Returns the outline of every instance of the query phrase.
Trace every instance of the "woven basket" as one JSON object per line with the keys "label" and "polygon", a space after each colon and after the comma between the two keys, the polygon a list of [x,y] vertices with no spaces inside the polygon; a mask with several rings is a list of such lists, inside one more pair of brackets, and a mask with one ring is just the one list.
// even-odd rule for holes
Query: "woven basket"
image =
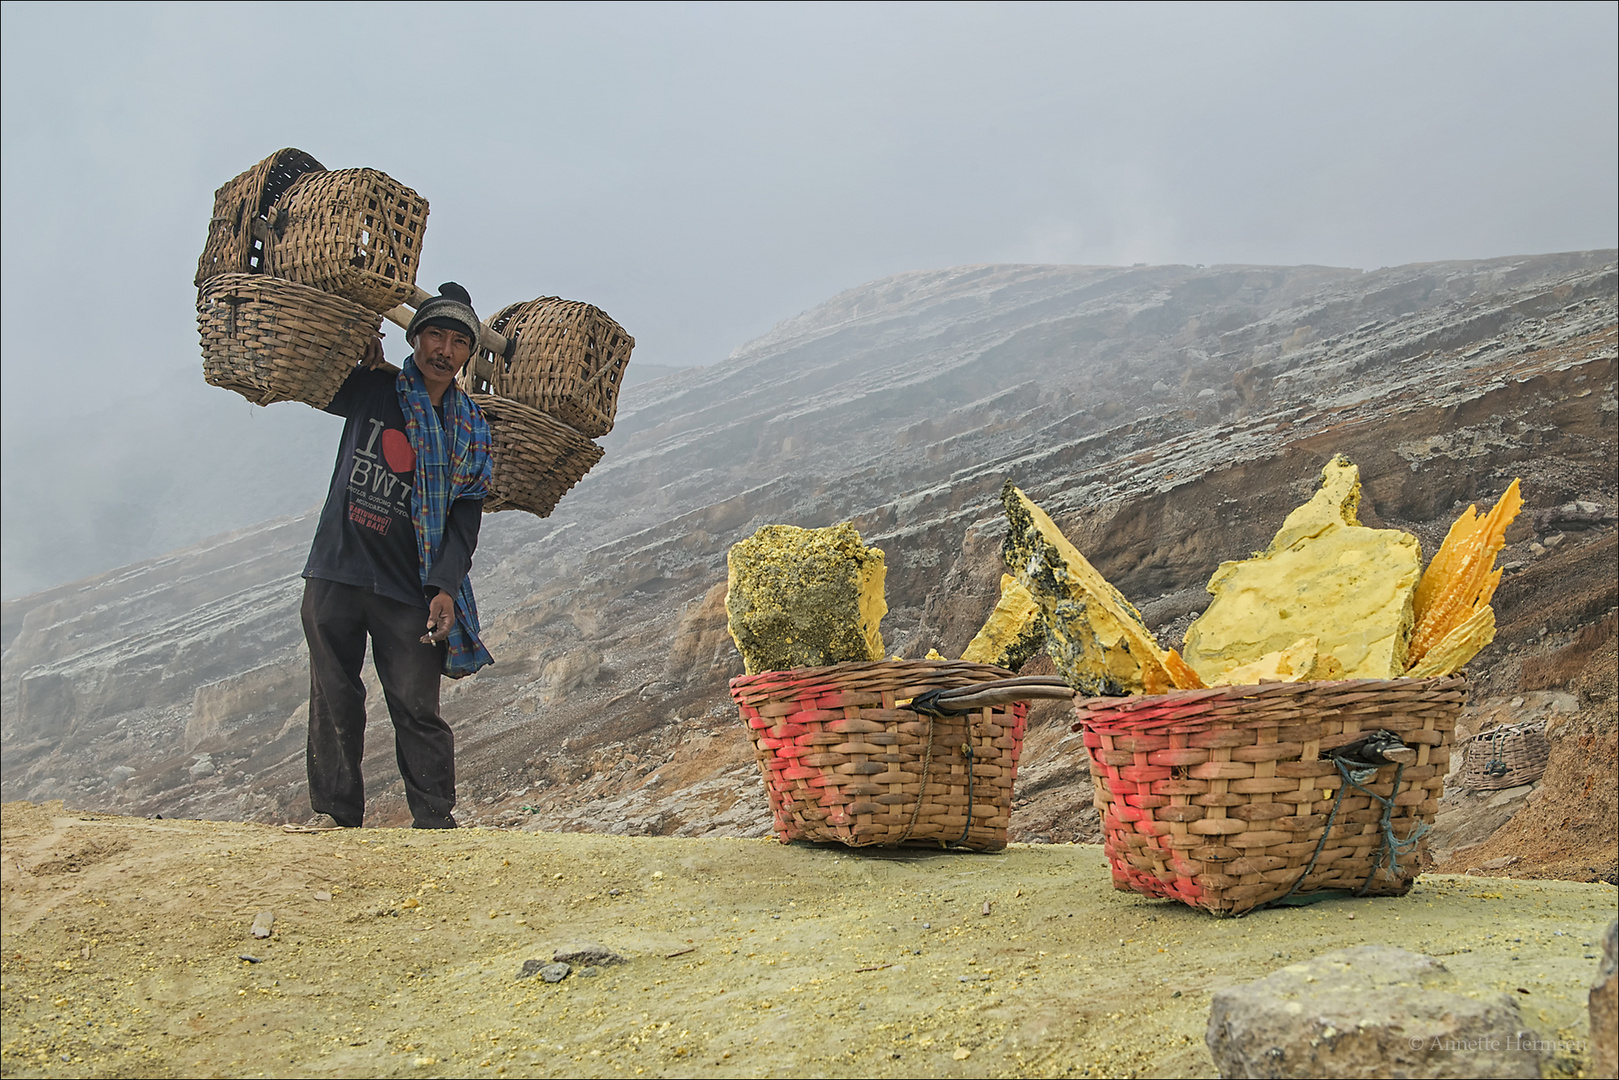
{"label": "woven basket", "polygon": [[464,384],[470,391],[493,394],[526,404],[556,417],[592,439],[608,433],[613,426],[623,374],[635,340],[599,308],[584,303],[547,297],[504,307],[491,322],[491,329],[518,340],[511,360],[494,359],[492,366],[480,369],[487,378],[478,378],[469,364]]}
{"label": "woven basket", "polygon": [[[1404,895],[1415,878],[1421,852],[1399,854],[1397,875],[1379,864],[1385,855],[1381,805],[1353,787],[1337,800],[1344,779],[1329,753],[1378,728],[1391,731],[1418,751],[1414,765],[1381,767],[1366,788],[1394,802],[1390,822],[1397,842],[1417,840],[1438,811],[1456,718],[1467,696],[1463,677],[1450,676],[1424,680],[1360,680],[1225,687],[1141,697],[1076,700],[1075,707],[1092,767],[1096,805],[1103,813],[1105,848],[1116,888],[1177,900],[1219,914],[1239,914],[1286,896],[1330,889],[1351,889],[1377,895]],[[1326,843],[1321,840],[1337,805]]]}
{"label": "woven basket", "polygon": [[897,706],[930,690],[960,687],[1007,678],[1011,673],[1000,668],[963,662],[887,661],[758,673],[733,679],[729,688],[749,729],[774,816],[777,836],[784,843],[800,838],[821,842],[836,841],[853,847],[926,843],[930,846],[960,845],[974,850],[993,851],[1005,848],[1014,779],[1024,736],[1027,702],[981,709],[962,717],[933,718]]}
{"label": "woven basket", "polygon": [[327,291],[382,313],[412,298],[429,205],[420,195],[377,170],[361,168],[318,172],[300,177],[277,202],[275,228],[265,254],[265,272]]}
{"label": "woven basket", "polygon": [[1551,746],[1545,732],[1545,721],[1541,719],[1495,728],[1472,737],[1464,742],[1463,785],[1471,790],[1492,790],[1508,788],[1530,783],[1541,778],[1545,774]]}
{"label": "woven basket", "polygon": [[603,456],[603,450],[581,433],[546,414],[523,404],[484,394],[472,394],[491,428],[493,468],[490,494],[484,505],[485,512],[513,509],[525,510],[543,518],[550,514],[564,494],[582,478]]}
{"label": "woven basket", "polygon": [[323,409],[335,395],[380,330],[381,318],[374,312],[310,287],[257,274],[218,274],[204,283],[199,293],[197,318],[204,361],[204,377],[208,383],[234,390],[256,404],[295,400]]}
{"label": "woven basket", "polygon": [[320,163],[303,151],[287,148],[278,151],[216,190],[205,248],[200,258],[194,284],[199,287],[207,280],[222,273],[256,273],[264,270],[264,241],[260,234],[267,231],[267,215],[274,202],[304,174],[324,169]]}

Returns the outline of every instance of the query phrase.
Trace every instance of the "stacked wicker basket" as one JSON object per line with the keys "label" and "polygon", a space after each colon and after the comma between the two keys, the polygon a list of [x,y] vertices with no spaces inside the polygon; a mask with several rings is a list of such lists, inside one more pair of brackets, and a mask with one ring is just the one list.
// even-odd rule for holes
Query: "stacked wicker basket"
{"label": "stacked wicker basket", "polygon": [[[195,280],[205,379],[262,405],[290,399],[324,409],[380,331],[384,317],[403,326],[428,294],[415,285],[428,208],[422,196],[375,169],[328,170],[302,150],[282,149],[219,188]],[[485,510],[523,509],[544,517],[603,455],[592,439],[609,432],[634,339],[603,312],[589,304],[547,297],[506,307],[485,331],[460,383],[482,407],[492,432],[494,474]]]}

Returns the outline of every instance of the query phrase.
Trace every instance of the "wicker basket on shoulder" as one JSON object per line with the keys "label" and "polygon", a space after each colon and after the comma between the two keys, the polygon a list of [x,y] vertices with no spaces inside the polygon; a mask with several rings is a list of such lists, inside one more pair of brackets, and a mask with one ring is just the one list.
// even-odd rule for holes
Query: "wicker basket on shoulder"
{"label": "wicker basket on shoulder", "polygon": [[306,173],[322,171],[323,166],[306,152],[285,147],[220,187],[216,192],[204,250],[200,258],[194,284],[199,287],[210,278],[226,273],[258,273],[264,271],[265,235],[269,234],[268,214],[278,198]]}
{"label": "wicker basket on shoulder", "polygon": [[317,172],[301,176],[277,202],[271,242],[266,249],[263,272],[321,289],[381,313],[412,299],[428,211],[428,202],[413,190],[375,169],[358,168]]}
{"label": "wicker basket on shoulder", "polygon": [[235,273],[214,276],[204,283],[199,294],[197,313],[206,382],[236,391],[259,406],[280,401],[299,401],[321,409],[328,405],[380,330],[381,318],[375,312],[314,288],[258,274]]}
{"label": "wicker basket on shoulder", "polygon": [[467,389],[506,397],[556,417],[592,439],[608,433],[613,425],[623,377],[635,340],[602,310],[585,303],[546,297],[501,308],[491,323],[491,329],[518,340],[511,359],[495,358],[492,365],[479,368],[485,378],[474,378],[469,364],[467,379],[474,379]]}
{"label": "wicker basket on shoulder", "polygon": [[491,427],[493,476],[484,509],[488,512],[510,509],[525,510],[543,518],[549,515],[566,492],[580,480],[603,456],[603,450],[584,435],[553,417],[523,404],[485,394],[472,395]]}
{"label": "wicker basket on shoulder", "polygon": [[1535,782],[1544,775],[1549,758],[1550,744],[1545,732],[1545,719],[1539,719],[1516,724],[1504,725],[1473,736],[1464,742],[1463,786],[1473,790],[1498,790]]}
{"label": "wicker basket on shoulder", "polygon": [[[1117,889],[1176,899],[1221,915],[1239,914],[1291,895],[1344,888],[1365,895],[1404,895],[1416,877],[1422,835],[1432,823],[1443,788],[1456,717],[1466,698],[1465,678],[1449,676],[1434,679],[1356,680],[1225,687],[1132,698],[1079,699],[1074,704],[1092,767],[1096,804],[1103,814],[1105,848]],[[1382,728],[1418,750],[1415,764],[1382,766],[1360,789],[1349,786],[1330,752]],[[1388,819],[1395,845],[1386,842],[1383,805],[1371,795],[1393,800]]]}
{"label": "wicker basket on shoulder", "polygon": [[1028,702],[980,709],[963,716],[936,718],[901,707],[929,690],[951,689],[1006,679],[1013,674],[997,667],[963,662],[918,660],[836,664],[828,667],[766,672],[733,678],[729,689],[748,727],[769,797],[778,839],[844,843],[852,847],[921,844],[995,851],[1006,846],[1014,778],[1023,742]]}

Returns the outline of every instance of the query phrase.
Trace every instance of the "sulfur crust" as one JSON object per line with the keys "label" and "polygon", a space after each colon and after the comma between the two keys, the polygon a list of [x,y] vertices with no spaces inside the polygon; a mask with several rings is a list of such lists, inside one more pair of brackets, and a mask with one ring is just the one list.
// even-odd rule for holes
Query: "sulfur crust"
{"label": "sulfur crust", "polygon": [[1421,565],[1420,545],[1414,536],[1397,530],[1376,530],[1360,525],[1356,518],[1360,492],[1357,468],[1340,455],[1324,468],[1321,487],[1308,503],[1292,511],[1266,551],[1247,560],[1223,563],[1208,583],[1215,600],[1186,632],[1185,660],[1206,681],[1214,681],[1231,668],[1289,648],[1304,638],[1316,637],[1318,652],[1336,659],[1344,678],[1394,678],[1404,673],[1413,620],[1413,597]]}
{"label": "sulfur crust", "polygon": [[1002,574],[1000,598],[988,619],[969,644],[960,658],[964,661],[994,665],[1016,672],[1045,645],[1045,633],[1041,621],[1041,609],[1038,600],[1011,574]]}
{"label": "sulfur crust", "polygon": [[1454,628],[1431,648],[1406,674],[1414,678],[1425,678],[1450,674],[1458,670],[1494,639],[1496,627],[1493,608],[1486,604]]}
{"label": "sulfur crust", "polygon": [[1472,505],[1455,521],[1419,583],[1415,595],[1415,624],[1406,661],[1415,673],[1430,650],[1438,648],[1459,627],[1474,621],[1492,598],[1503,571],[1494,567],[1495,558],[1505,545],[1504,533],[1523,505],[1517,478],[1487,514],[1479,517]]}
{"label": "sulfur crust", "polygon": [[845,661],[877,661],[885,655],[879,624],[887,610],[884,594],[885,566],[882,550],[865,546],[854,527],[847,523],[819,530],[783,525],[765,525],[750,538],[733,546],[728,555],[727,627],[742,656],[747,673],[822,666]]}
{"label": "sulfur crust", "polygon": [[1007,565],[1040,603],[1046,636],[1046,649],[1056,668],[1077,692],[1091,696],[1116,696],[1164,693],[1177,685],[1168,668],[1168,655],[1161,649],[1133,606],[1097,572],[1038,506],[1008,481],[1001,494],[1010,525],[1003,552]]}

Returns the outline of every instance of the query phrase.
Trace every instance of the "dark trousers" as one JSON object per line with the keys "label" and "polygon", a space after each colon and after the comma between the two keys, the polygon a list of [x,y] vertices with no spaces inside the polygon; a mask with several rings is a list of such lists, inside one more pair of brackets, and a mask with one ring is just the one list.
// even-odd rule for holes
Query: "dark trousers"
{"label": "dark trousers", "polygon": [[454,827],[450,813],[455,803],[454,735],[439,714],[440,677],[446,646],[421,644],[428,612],[363,588],[312,578],[306,579],[301,617],[310,652],[311,686],[307,750],[310,801],[315,812],[330,814],[339,824],[356,828],[362,823],[365,801],[361,767],[366,723],[365,690],[361,678],[367,635],[371,642],[373,660],[395,730],[396,756],[412,817],[418,827]]}

